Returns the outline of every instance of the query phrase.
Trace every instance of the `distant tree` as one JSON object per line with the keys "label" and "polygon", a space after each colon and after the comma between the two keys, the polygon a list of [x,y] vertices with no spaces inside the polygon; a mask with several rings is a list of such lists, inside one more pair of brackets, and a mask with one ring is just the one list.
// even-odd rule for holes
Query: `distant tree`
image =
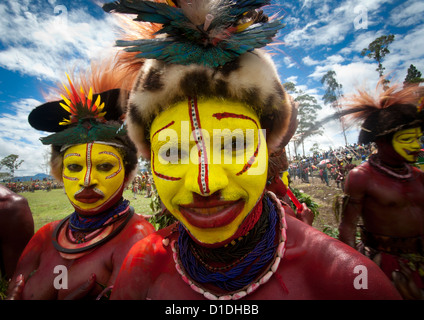
{"label": "distant tree", "polygon": [[[340,111],[341,107],[339,103],[340,100],[343,96],[341,89],[342,89],[342,85],[338,83],[336,79],[336,74],[334,70],[329,70],[321,79],[321,83],[325,85],[326,91],[323,97],[324,103],[332,106],[336,111]],[[339,120],[341,125],[346,146],[348,145],[345,130],[345,126],[343,118],[339,117]]]}
{"label": "distant tree", "polygon": [[[382,36],[376,39],[368,45],[369,46],[361,51],[361,56],[367,56],[368,58],[376,60],[378,62],[378,66],[376,70],[381,78],[384,74],[385,69],[382,64],[383,59],[386,55],[390,53],[389,46],[395,39],[395,35],[389,35],[387,36]],[[386,79],[384,82],[387,83],[390,81]]]}
{"label": "distant tree", "polygon": [[15,170],[17,170],[21,165],[24,161],[25,160],[22,160],[18,161],[19,155],[11,154],[2,159],[0,162],[0,169],[4,167],[5,167],[9,170],[10,174],[10,177],[13,178],[14,176]]}
{"label": "distant tree", "polygon": [[43,173],[48,174],[49,174],[50,166],[50,151],[47,149],[45,149],[42,154],[42,162],[39,166]]}
{"label": "distant tree", "polygon": [[407,75],[404,81],[404,85],[413,84],[418,84],[422,82],[424,82],[424,78],[422,78],[422,73],[412,64],[411,64],[407,71]]}
{"label": "distant tree", "polygon": [[322,130],[318,127],[317,129],[317,119],[318,111],[323,108],[318,104],[316,99],[312,96],[302,91],[297,89],[294,83],[290,82],[287,82],[283,84],[284,89],[288,92],[297,95],[294,101],[299,103],[298,108],[298,121],[299,121],[297,129],[293,138],[295,154],[297,154],[297,146],[301,144],[302,146],[303,156],[305,156],[304,144],[304,140],[306,137],[318,134],[322,134]]}
{"label": "distant tree", "polygon": [[316,128],[317,118],[318,114],[318,110],[321,110],[322,108],[314,97],[299,90],[300,95],[295,98],[295,101],[299,103],[298,112],[298,117],[299,121],[298,126],[296,133],[300,134],[300,142],[302,146],[303,156],[305,156],[304,143],[304,139],[308,136],[319,134],[321,135],[323,131],[319,128]]}
{"label": "distant tree", "polygon": [[10,177],[10,173],[6,172],[8,173],[4,172],[0,172],[0,181],[4,181],[9,179]]}
{"label": "distant tree", "polygon": [[294,83],[291,82],[287,82],[283,84],[284,89],[288,92],[291,93],[295,93],[297,92],[297,88],[296,88]]}
{"label": "distant tree", "polygon": [[311,151],[314,155],[318,155],[320,152],[319,145],[316,141],[310,149],[310,153]]}

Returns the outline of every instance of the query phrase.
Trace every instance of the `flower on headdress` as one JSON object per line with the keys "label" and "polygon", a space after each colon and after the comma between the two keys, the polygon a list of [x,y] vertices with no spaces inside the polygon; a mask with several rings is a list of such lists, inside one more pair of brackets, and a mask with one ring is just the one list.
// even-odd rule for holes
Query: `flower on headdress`
{"label": "flower on headdress", "polygon": [[76,123],[82,119],[94,118],[103,122],[105,121],[104,117],[107,112],[102,112],[104,107],[104,103],[102,103],[100,95],[98,95],[96,101],[93,102],[93,93],[91,87],[87,96],[86,95],[82,86],[80,89],[80,94],[78,94],[68,74],[67,75],[69,85],[71,90],[68,89],[64,83],[63,86],[67,92],[68,98],[61,94],[61,97],[65,103],[60,103],[63,109],[70,113],[70,118],[66,119],[64,118],[62,122],[59,122],[60,125],[68,125]]}

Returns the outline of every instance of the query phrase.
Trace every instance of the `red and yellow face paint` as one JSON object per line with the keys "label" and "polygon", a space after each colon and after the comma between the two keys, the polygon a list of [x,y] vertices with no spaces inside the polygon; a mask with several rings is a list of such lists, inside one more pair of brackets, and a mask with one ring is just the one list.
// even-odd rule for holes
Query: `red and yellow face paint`
{"label": "red and yellow face paint", "polygon": [[406,129],[395,133],[392,140],[392,144],[395,151],[404,158],[407,162],[412,163],[416,162],[419,153],[421,148],[420,139],[423,133],[420,127]]}
{"label": "red and yellow face paint", "polygon": [[178,103],[155,118],[151,128],[152,170],[158,192],[165,205],[174,216],[183,223],[194,238],[203,243],[210,244],[220,243],[232,237],[261,197],[265,186],[267,175],[267,150],[264,132],[260,127],[259,119],[254,111],[244,104],[220,99],[203,99],[198,101],[194,98],[189,98],[188,101]]}
{"label": "red and yellow face paint", "polygon": [[121,155],[115,147],[103,143],[91,142],[93,143],[82,144],[70,147],[64,153],[62,174],[65,191],[72,204],[78,212],[86,214],[94,214],[107,209],[112,206],[115,202],[121,198],[123,190],[125,178],[125,172]]}

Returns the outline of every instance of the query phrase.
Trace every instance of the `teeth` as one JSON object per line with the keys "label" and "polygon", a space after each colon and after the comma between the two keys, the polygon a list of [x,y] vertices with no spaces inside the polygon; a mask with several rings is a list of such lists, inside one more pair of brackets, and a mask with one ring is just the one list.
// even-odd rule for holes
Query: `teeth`
{"label": "teeth", "polygon": [[217,207],[201,208],[190,208],[190,212],[191,210],[192,212],[204,215],[211,215],[221,211],[225,209],[227,207],[225,206],[215,206]]}

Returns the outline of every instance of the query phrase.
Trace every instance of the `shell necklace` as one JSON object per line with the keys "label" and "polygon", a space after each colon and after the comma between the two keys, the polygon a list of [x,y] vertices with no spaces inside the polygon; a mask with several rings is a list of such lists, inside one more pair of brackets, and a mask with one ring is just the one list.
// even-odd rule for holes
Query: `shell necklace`
{"label": "shell necklace", "polygon": [[[278,200],[272,193],[268,193],[264,198],[264,209],[269,207],[269,212],[263,211],[263,214],[269,214],[268,218],[269,224],[265,233],[262,238],[258,243],[250,252],[228,266],[217,268],[212,268],[204,263],[189,247],[188,243],[191,239],[184,227],[180,224],[180,233],[178,241],[172,241],[171,246],[176,269],[181,276],[183,281],[189,285],[191,289],[208,299],[213,300],[238,300],[253,292],[268,281],[277,270],[285,252],[286,236],[287,223],[284,216],[284,212]],[[206,283],[213,284],[221,289],[226,293],[220,294],[210,292],[200,283]],[[266,265],[268,268],[261,272]]]}

